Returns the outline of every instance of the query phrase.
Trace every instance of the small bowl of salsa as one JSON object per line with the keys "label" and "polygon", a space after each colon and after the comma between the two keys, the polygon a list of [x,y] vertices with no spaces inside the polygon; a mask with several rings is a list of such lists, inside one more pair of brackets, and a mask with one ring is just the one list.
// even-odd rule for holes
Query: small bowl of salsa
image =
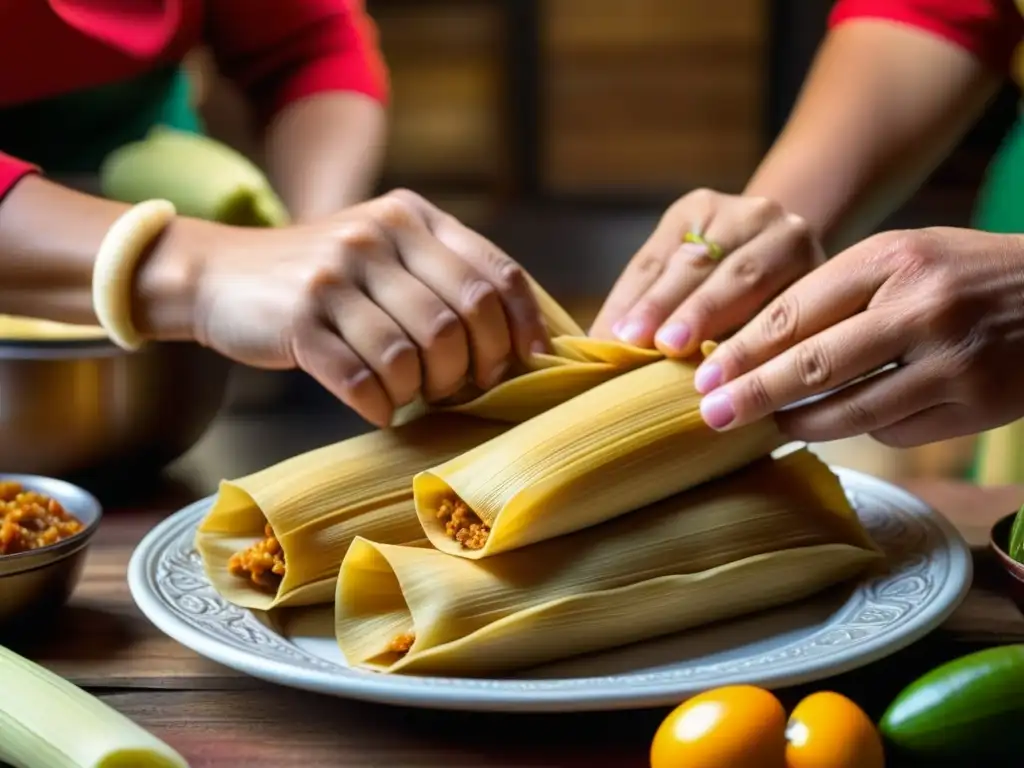
{"label": "small bowl of salsa", "polygon": [[79,487],[58,479],[35,475],[0,474],[0,629],[4,630],[29,624],[33,620],[51,615],[65,604],[77,585],[80,578],[88,544],[99,525],[102,514],[101,505],[93,495]]}

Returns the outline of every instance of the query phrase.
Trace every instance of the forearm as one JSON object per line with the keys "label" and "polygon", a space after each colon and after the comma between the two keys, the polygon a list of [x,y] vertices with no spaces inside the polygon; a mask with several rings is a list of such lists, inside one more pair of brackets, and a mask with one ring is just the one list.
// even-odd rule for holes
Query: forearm
{"label": "forearm", "polygon": [[[11,314],[77,324],[97,324],[92,297],[92,276],[96,255],[108,230],[129,206],[76,192],[37,176],[28,176],[17,183],[0,204],[0,314]],[[145,337],[165,339],[188,339],[192,326],[194,276],[191,264],[198,263],[199,243],[204,236],[205,223],[181,218],[170,225],[140,264],[134,286],[133,321]]]}
{"label": "forearm", "polygon": [[844,24],[829,35],[818,56],[787,126],[749,183],[746,193],[771,198],[805,218],[831,251],[837,250],[866,234],[914,192],[976,120],[999,87],[999,77],[961,48],[914,28],[881,21],[863,20]]}
{"label": "forearm", "polygon": [[300,100],[283,109],[268,127],[266,137],[268,171],[276,188],[297,221],[306,221],[331,215],[370,196],[379,172],[386,142],[386,115],[384,107],[376,100],[358,93],[333,92],[315,95]]}

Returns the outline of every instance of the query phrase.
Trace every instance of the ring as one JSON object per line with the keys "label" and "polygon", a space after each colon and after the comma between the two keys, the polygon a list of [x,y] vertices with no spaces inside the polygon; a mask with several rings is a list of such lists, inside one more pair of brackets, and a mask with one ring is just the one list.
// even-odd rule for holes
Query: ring
{"label": "ring", "polygon": [[722,248],[717,244],[693,232],[687,232],[682,239],[684,243],[696,244],[704,246],[708,249],[707,258],[714,262],[720,261],[724,258],[725,254]]}

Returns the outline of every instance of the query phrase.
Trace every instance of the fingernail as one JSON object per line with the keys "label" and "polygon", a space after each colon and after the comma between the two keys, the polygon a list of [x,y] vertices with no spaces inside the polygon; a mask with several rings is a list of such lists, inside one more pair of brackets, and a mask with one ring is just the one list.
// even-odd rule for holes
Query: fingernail
{"label": "fingernail", "polygon": [[635,320],[622,320],[615,324],[612,329],[613,333],[622,341],[629,344],[638,345],[642,344],[646,335],[646,330],[644,324]]}
{"label": "fingernail", "polygon": [[713,362],[705,362],[700,365],[695,372],[694,381],[695,389],[702,394],[707,394],[722,384],[723,376],[723,372],[721,366]]}
{"label": "fingernail", "polygon": [[726,391],[712,393],[702,400],[700,407],[701,414],[705,422],[714,429],[723,429],[729,426],[735,419],[735,413],[730,395]]}
{"label": "fingernail", "polygon": [[543,354],[547,352],[547,347],[544,342],[539,340],[535,340],[531,345],[530,349],[533,354]]}
{"label": "fingernail", "polygon": [[485,384],[485,388],[490,388],[495,386],[500,383],[504,375],[508,368],[508,361],[503,361],[495,367],[487,378]]}
{"label": "fingernail", "polygon": [[684,323],[673,323],[663,327],[657,332],[656,339],[657,343],[679,353],[686,348],[690,341],[692,334],[689,326]]}
{"label": "fingernail", "polygon": [[345,383],[349,389],[353,390],[359,387],[373,377],[373,373],[368,369],[364,368],[346,378]]}

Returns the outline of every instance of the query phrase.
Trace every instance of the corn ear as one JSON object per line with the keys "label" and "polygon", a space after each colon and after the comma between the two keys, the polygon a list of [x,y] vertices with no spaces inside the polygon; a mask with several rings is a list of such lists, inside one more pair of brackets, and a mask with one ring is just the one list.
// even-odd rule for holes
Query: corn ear
{"label": "corn ear", "polygon": [[274,227],[287,225],[290,219],[287,210],[260,169],[246,157],[232,148],[207,137],[157,125],[143,140],[120,147],[105,158],[100,170],[101,189],[105,197],[132,204],[155,198],[171,200],[181,215],[241,226]]}

